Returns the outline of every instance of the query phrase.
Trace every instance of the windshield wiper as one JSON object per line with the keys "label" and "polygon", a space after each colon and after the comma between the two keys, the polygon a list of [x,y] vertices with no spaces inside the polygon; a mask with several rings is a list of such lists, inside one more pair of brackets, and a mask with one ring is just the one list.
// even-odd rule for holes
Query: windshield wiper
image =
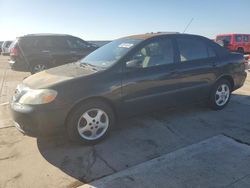
{"label": "windshield wiper", "polygon": [[80,66],[86,67],[85,66],[97,67],[97,66],[87,63],[80,63]]}

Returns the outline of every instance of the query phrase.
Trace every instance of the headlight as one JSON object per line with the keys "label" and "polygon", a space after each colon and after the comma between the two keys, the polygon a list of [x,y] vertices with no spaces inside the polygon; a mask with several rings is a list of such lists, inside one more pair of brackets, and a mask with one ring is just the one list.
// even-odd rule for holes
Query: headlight
{"label": "headlight", "polygon": [[32,104],[30,105],[44,104],[52,102],[56,97],[57,96],[57,92],[53,90],[47,89],[40,89],[34,90],[32,89],[28,89],[26,93],[19,99],[19,103],[24,104]]}

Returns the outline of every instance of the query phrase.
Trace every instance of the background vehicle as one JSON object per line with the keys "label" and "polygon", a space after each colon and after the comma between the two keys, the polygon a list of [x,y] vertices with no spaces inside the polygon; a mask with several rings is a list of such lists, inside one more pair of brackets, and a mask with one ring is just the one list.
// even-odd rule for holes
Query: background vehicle
{"label": "background vehicle", "polygon": [[77,61],[96,49],[93,45],[79,38],[70,35],[50,34],[30,34],[17,38],[14,43],[10,51],[10,56],[11,60],[9,61],[10,65],[13,69],[20,70],[30,71],[31,73],[35,73],[49,68],[61,65],[68,63]]}
{"label": "background vehicle", "polygon": [[115,40],[93,52],[79,62],[58,67],[44,71],[26,78],[17,88],[11,106],[13,117],[17,128],[27,133],[40,134],[50,134],[54,131],[66,129],[71,140],[76,140],[86,142],[93,142],[103,139],[115,124],[115,117],[127,116],[157,109],[163,107],[181,105],[201,101],[206,101],[210,107],[216,110],[221,110],[229,103],[231,92],[242,86],[246,78],[245,66],[243,54],[231,53],[217,44],[208,39],[199,36],[182,34],[146,34],[144,35],[137,35]]}
{"label": "background vehicle", "polygon": [[250,70],[250,54],[246,55],[245,54],[246,64],[246,68],[249,72]]}
{"label": "background vehicle", "polygon": [[246,53],[250,53],[250,34],[223,34],[221,35],[217,35],[216,38],[216,42],[220,42],[223,41],[224,43],[224,47],[226,47],[229,51],[233,52]]}
{"label": "background vehicle", "polygon": [[13,41],[4,41],[2,45],[2,53],[1,51],[2,55],[9,55],[10,53],[9,48],[11,44]]}
{"label": "background vehicle", "polygon": [[2,51],[2,47],[3,41],[0,41],[0,55]]}

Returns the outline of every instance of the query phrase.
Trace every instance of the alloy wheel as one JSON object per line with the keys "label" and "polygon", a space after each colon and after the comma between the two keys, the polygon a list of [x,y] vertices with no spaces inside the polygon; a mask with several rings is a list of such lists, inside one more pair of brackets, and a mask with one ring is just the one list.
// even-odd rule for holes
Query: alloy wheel
{"label": "alloy wheel", "polygon": [[97,108],[92,108],[94,109],[91,109],[82,114],[83,115],[79,118],[77,128],[79,135],[83,138],[87,140],[96,140],[103,136],[106,132],[109,126],[109,118],[107,114],[107,113],[102,110]]}
{"label": "alloy wheel", "polygon": [[33,68],[35,73],[42,71],[46,69],[46,66],[42,64],[38,64],[33,67],[35,68]]}
{"label": "alloy wheel", "polygon": [[230,95],[230,89],[228,85],[226,84],[221,84],[218,88],[215,95],[215,101],[218,106],[222,106],[226,104],[228,102]]}

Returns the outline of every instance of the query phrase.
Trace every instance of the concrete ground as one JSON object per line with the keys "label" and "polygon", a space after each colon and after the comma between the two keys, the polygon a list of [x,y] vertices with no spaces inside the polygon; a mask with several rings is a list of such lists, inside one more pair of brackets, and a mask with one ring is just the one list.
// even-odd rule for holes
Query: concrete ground
{"label": "concrete ground", "polygon": [[250,142],[250,77],[249,73],[244,87],[234,92],[230,104],[223,111],[212,111],[202,105],[185,106],[174,109],[167,109],[140,116],[121,122],[116,130],[106,139],[102,142],[93,146],[80,145],[69,143],[63,135],[46,138],[35,138],[23,135],[14,128],[9,113],[8,102],[16,86],[28,73],[11,71],[8,65],[6,57],[0,56],[0,187],[77,187],[82,185],[89,187],[141,187],[185,187],[249,187],[250,161],[250,150],[248,146]]}

